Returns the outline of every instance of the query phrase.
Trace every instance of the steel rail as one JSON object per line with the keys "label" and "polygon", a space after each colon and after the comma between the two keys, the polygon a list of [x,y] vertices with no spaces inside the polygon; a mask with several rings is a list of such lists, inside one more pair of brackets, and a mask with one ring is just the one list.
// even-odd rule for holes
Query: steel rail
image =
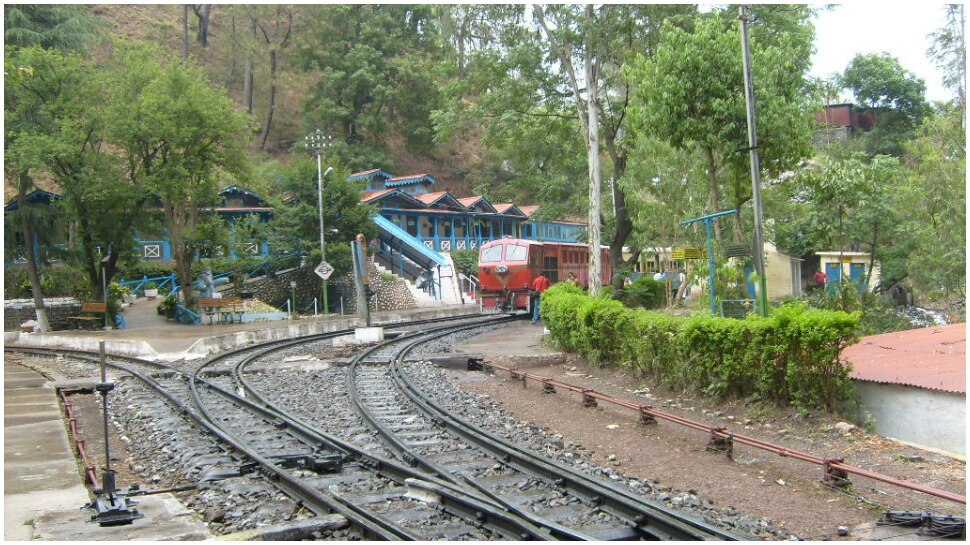
{"label": "steel rail", "polygon": [[[376,456],[368,454],[348,443],[313,428],[297,417],[279,409],[271,404],[244,380],[241,369],[263,355],[289,347],[302,341],[288,341],[267,347],[249,347],[245,350],[259,349],[256,353],[238,362],[233,371],[234,378],[264,406],[259,406],[211,384],[205,386],[211,390],[218,390],[222,395],[234,398],[236,402],[247,406],[268,418],[275,418],[286,422],[288,428],[311,440],[321,441],[357,459],[360,465],[370,468],[399,483],[432,491],[446,510],[474,522],[479,525],[489,527],[510,538],[546,540],[550,538],[541,528],[506,512],[502,506],[483,498],[470,494],[468,490],[453,483],[438,480],[433,476],[419,473]],[[192,376],[197,377],[207,366],[217,363],[220,359],[239,354],[242,350],[236,350],[231,353],[221,354],[199,367]],[[335,499],[362,516],[373,516],[344,498],[335,495]],[[402,325],[410,325],[416,322],[410,322]]]}
{"label": "steel rail", "polygon": [[599,482],[570,468],[539,456],[526,449],[498,437],[452,414],[435,403],[403,373],[399,365],[409,352],[428,339],[417,339],[402,349],[392,363],[391,371],[401,390],[426,413],[467,441],[491,453],[518,470],[566,488],[572,493],[600,506],[603,510],[628,521],[630,525],[648,536],[666,540],[739,540],[739,536],[692,517],[683,515],[656,503],[635,496],[608,484]]}
{"label": "steel rail", "polygon": [[[159,393],[177,410],[260,466],[280,489],[293,498],[297,499],[318,515],[337,513],[344,516],[361,530],[365,537],[383,540],[417,540],[418,538],[397,527],[386,528],[384,524],[363,518],[332,496],[310,488],[304,485],[291,475],[279,468],[270,460],[263,457],[201,416],[188,409],[186,405],[174,397],[155,381],[141,372],[109,361],[105,364],[115,369],[131,374]],[[125,359],[152,367],[173,371],[184,376],[182,372],[154,362],[121,356],[110,356],[114,358]],[[64,353],[66,351],[39,348],[23,348],[16,351],[39,354]],[[97,362],[90,353],[82,351],[67,351],[82,359]]]}
{"label": "steel rail", "polygon": [[[566,540],[596,540],[593,536],[538,516],[521,509],[469,479],[458,480],[448,472],[414,451],[391,430],[377,419],[358,396],[359,389],[356,382],[356,369],[363,366],[362,362],[375,352],[395,343],[402,342],[403,339],[393,339],[361,352],[353,359],[347,374],[348,394],[357,413],[364,421],[384,439],[392,451],[403,461],[413,467],[418,467],[433,475],[465,490],[470,488],[482,495],[483,498],[522,518],[539,527],[546,529],[553,538]],[[431,334],[432,338],[467,329],[471,329],[521,318],[521,316],[510,315],[469,325],[456,326],[448,325],[421,331],[415,336],[424,336]]]}
{"label": "steel rail", "polygon": [[582,394],[586,398],[598,400],[636,411],[640,415],[644,415],[665,420],[686,427],[707,433],[714,437],[747,445],[782,456],[822,466],[828,470],[842,471],[900,487],[923,493],[965,505],[966,497],[959,494],[907,481],[846,464],[841,457],[826,458],[775,444],[750,436],[729,432],[725,427],[709,425],[681,417],[655,408],[651,405],[642,405],[623,400],[594,390],[562,382],[491,362],[481,361],[479,365],[493,369],[509,372],[512,377],[523,381],[523,386],[529,379],[542,385],[546,388],[556,388]]}

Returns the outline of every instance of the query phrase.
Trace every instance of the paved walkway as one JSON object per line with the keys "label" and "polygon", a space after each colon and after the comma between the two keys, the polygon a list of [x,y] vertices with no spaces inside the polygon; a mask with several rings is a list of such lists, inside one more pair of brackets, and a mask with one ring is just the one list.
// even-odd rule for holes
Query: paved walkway
{"label": "paved walkway", "polygon": [[8,355],[4,362],[4,540],[29,540],[33,536],[31,523],[40,511],[79,509],[90,500],[75,463],[54,390],[44,377],[31,369],[14,363]]}
{"label": "paved walkway", "polygon": [[[239,324],[187,325],[165,319],[156,312],[157,301],[140,300],[125,311],[126,330],[61,331],[44,334],[5,334],[5,344],[28,347],[66,348],[96,351],[100,340],[105,340],[110,353],[166,360],[203,357],[214,352],[263,341],[291,338],[360,326],[362,321],[354,315],[331,315],[303,319]],[[478,306],[473,304],[372,312],[372,324],[379,325],[384,323],[432,318],[478,312]]]}

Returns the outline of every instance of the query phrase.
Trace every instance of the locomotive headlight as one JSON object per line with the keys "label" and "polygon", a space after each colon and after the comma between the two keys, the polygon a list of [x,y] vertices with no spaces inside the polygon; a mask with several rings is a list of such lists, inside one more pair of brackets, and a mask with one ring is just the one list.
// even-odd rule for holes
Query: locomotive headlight
{"label": "locomotive headlight", "polygon": [[497,265],[495,269],[497,273],[503,274],[507,272],[508,272],[508,267],[505,265]]}

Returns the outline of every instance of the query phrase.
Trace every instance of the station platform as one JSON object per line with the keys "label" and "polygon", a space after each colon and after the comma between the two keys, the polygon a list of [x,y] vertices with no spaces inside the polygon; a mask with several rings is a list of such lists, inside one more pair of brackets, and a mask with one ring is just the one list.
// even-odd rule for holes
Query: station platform
{"label": "station platform", "polygon": [[[212,353],[259,342],[291,338],[362,326],[362,320],[353,315],[333,315],[282,321],[238,324],[184,325],[158,316],[153,301],[140,301],[125,311],[126,328],[121,330],[61,331],[42,334],[28,333],[4,333],[4,346],[56,348],[97,351],[100,340],[106,341],[106,350],[110,353],[163,361],[203,358]],[[372,324],[377,325],[393,322],[434,318],[478,313],[479,305],[467,304],[436,307],[372,312]]]}
{"label": "station platform", "polygon": [[4,540],[30,540],[33,536],[32,522],[41,510],[76,510],[89,501],[88,493],[81,480],[67,436],[54,389],[44,376],[15,362],[14,358],[4,359]]}

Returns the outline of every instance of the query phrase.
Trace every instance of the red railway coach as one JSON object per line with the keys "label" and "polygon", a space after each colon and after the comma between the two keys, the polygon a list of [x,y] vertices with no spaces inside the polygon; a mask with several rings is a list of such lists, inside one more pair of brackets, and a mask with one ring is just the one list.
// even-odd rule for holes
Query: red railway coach
{"label": "red railway coach", "polygon": [[[506,238],[482,244],[479,253],[479,276],[481,300],[484,308],[513,309],[530,309],[530,289],[535,279],[541,274],[545,275],[551,283],[566,280],[571,272],[579,285],[588,286],[589,278],[588,269],[589,245],[576,243],[542,242],[521,239]],[[602,281],[604,285],[610,283],[612,274],[608,261],[609,249],[604,247],[602,251]]]}

